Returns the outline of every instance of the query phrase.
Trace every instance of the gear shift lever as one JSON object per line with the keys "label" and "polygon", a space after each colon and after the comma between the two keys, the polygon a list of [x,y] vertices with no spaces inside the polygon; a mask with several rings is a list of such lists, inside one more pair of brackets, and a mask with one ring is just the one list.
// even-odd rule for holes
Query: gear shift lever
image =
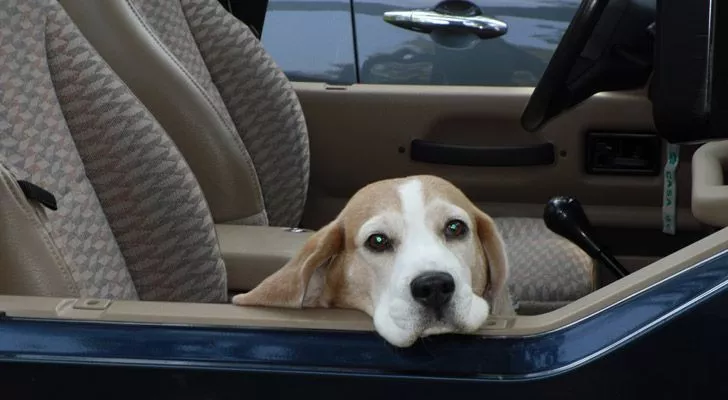
{"label": "gear shift lever", "polygon": [[553,232],[571,241],[582,249],[593,258],[602,262],[620,278],[630,274],[614,257],[604,251],[600,245],[592,238],[591,225],[579,202],[574,197],[558,196],[550,199],[545,208],[543,218],[546,225]]}

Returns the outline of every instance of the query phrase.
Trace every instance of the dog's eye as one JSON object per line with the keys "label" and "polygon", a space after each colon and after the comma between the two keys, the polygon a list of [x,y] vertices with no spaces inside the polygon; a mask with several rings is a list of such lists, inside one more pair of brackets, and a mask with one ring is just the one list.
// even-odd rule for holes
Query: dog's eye
{"label": "dog's eye", "polygon": [[468,232],[468,227],[463,221],[455,219],[456,220],[449,220],[445,226],[444,233],[447,238],[455,238],[460,237],[464,235]]}
{"label": "dog's eye", "polygon": [[388,250],[392,247],[390,239],[386,235],[380,234],[371,234],[367,239],[365,243],[366,247],[375,252],[382,252]]}

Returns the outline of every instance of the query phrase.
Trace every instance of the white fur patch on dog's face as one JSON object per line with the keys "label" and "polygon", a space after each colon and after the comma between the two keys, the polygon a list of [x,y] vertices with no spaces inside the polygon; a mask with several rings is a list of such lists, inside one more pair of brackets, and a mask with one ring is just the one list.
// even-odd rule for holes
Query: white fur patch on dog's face
{"label": "white fur patch on dog's face", "polygon": [[[374,271],[371,297],[375,327],[380,334],[392,344],[403,347],[411,345],[417,338],[439,333],[470,331],[478,329],[488,317],[489,307],[485,300],[474,293],[472,286],[472,266],[484,267],[473,231],[474,223],[466,211],[438,197],[426,198],[421,180],[413,179],[400,184],[397,189],[401,208],[400,212],[386,212],[374,216],[363,224],[357,235],[358,250],[357,256]],[[433,276],[429,283],[423,283],[420,290],[433,292],[442,291],[444,297],[451,296],[448,301],[435,299],[429,302],[427,296],[417,292],[424,301],[418,301],[413,293],[413,282],[419,277]],[[391,247],[382,251],[373,250],[365,244],[373,235],[389,241]],[[458,237],[446,234],[449,225],[457,226]],[[430,298],[436,298],[437,294],[430,293]],[[442,285],[449,286],[443,290]]]}
{"label": "white fur patch on dog's face", "polygon": [[444,179],[425,175],[374,182],[356,193],[336,219],[313,234],[293,259],[250,292],[233,297],[233,304],[287,307],[335,307],[361,310],[372,316],[377,332],[391,344],[401,347],[411,346],[418,338],[443,333],[470,333],[482,326],[491,312],[503,302],[489,303],[507,293],[508,263],[502,239],[492,219],[473,205],[461,191]]}

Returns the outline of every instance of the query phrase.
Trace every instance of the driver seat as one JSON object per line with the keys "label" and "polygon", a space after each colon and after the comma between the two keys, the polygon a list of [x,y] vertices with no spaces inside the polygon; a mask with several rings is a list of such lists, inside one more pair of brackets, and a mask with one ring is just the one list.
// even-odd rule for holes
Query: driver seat
{"label": "driver seat", "polygon": [[[126,0],[122,1],[60,0],[62,5],[94,47],[160,122],[183,154],[201,185],[211,210],[215,223],[293,227],[300,226],[308,189],[309,169],[308,132],[302,108],[292,85],[249,28],[231,14],[216,0]],[[495,218],[506,242],[512,265],[511,290],[523,313],[548,311],[584,296],[596,288],[596,264],[586,253],[569,241],[553,233],[538,218]]]}

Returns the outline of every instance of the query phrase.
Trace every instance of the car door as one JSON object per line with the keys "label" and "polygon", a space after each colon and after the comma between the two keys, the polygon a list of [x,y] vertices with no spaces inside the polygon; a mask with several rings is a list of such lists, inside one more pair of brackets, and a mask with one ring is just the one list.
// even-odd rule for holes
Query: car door
{"label": "car door", "polygon": [[[360,72],[360,83],[371,84],[405,84],[500,86],[534,86],[540,77],[580,1],[576,0],[530,0],[508,1],[504,0],[456,1],[437,2],[433,0],[377,1],[354,0],[353,7]],[[437,25],[451,16],[460,17],[478,13],[506,24],[507,33],[491,37],[487,36],[482,38],[473,33],[461,34],[450,34],[446,31],[437,29]],[[415,29],[435,29],[429,34],[385,23],[385,14],[396,12],[415,12],[415,18],[428,17],[423,12],[430,10],[439,11],[440,19],[427,23],[414,24]]]}
{"label": "car door", "polygon": [[[390,1],[270,0],[262,36],[264,45],[295,84],[307,118],[311,150],[311,183],[304,225],[316,229],[334,217],[355,190],[377,179],[414,174],[435,174],[451,180],[487,212],[495,216],[541,217],[547,199],[556,195],[573,195],[582,202],[599,238],[630,268],[637,268],[706,234],[690,213],[690,158],[694,147],[682,146],[677,174],[677,232],[673,235],[663,233],[663,203],[665,144],[654,136],[651,106],[643,90],[600,94],[567,112],[536,133],[524,131],[519,120],[525,106],[579,4],[580,0],[479,0],[474,3],[425,0]],[[507,34],[485,39],[469,35],[416,32],[384,21],[386,12],[432,9],[443,4],[478,9],[480,13],[508,24]]]}

